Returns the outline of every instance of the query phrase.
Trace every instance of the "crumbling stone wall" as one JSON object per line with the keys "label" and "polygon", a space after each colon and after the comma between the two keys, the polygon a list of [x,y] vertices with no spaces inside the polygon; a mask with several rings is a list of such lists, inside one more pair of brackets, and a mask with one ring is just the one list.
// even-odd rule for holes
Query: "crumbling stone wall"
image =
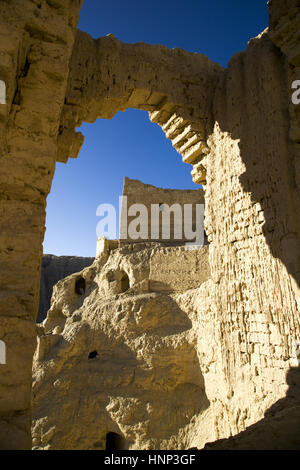
{"label": "crumbling stone wall", "polygon": [[[197,205],[204,207],[204,193],[202,189],[194,190],[184,190],[161,188],[125,177],[123,188],[123,196],[127,199],[122,201],[120,224],[120,243],[133,243],[149,241],[159,241],[168,244],[182,244],[194,240],[186,238],[184,227],[184,206],[188,203],[191,207],[191,219],[186,212],[186,219],[188,223],[188,227],[194,232],[202,229],[203,222],[202,213],[197,212]],[[138,217],[139,213],[133,216],[128,213],[130,207],[135,204],[143,204],[147,210],[148,217],[147,218],[148,223],[145,227],[147,231],[147,238],[144,238],[142,233],[139,239],[132,239],[128,230],[130,223]],[[169,237],[163,233],[163,219],[170,228]],[[174,213],[171,209],[175,203],[178,207],[179,211]],[[157,213],[151,210],[152,203],[157,205]],[[170,209],[170,218],[168,218],[168,210],[164,208],[164,204],[168,205]],[[181,233],[181,237],[175,238],[177,231]],[[143,232],[139,226],[138,232]],[[176,214],[179,219],[174,219]],[[202,230],[203,238],[204,243],[204,234]],[[165,209],[165,213],[163,218],[163,212]],[[196,220],[198,213],[198,222]],[[153,233],[150,229],[153,228]]]}
{"label": "crumbling stone wall", "polygon": [[[298,38],[299,2],[285,2],[284,8],[274,1],[269,4],[271,20],[270,29],[250,41],[247,51],[235,55],[225,70],[207,62],[203,56],[197,55],[196,74],[192,65],[186,65],[193,55],[178,51],[176,65],[181,65],[177,75],[186,86],[183,97],[178,87],[174,100],[174,52],[158,46],[123,45],[111,36],[94,41],[79,32],[71,63],[71,70],[64,116],[69,116],[72,108],[72,118],[77,125],[83,120],[93,120],[97,117],[111,117],[118,110],[123,110],[130,106],[148,110],[151,120],[160,124],[186,162],[193,164],[194,181],[204,183],[206,210],[206,230],[210,244],[210,260],[212,279],[202,286],[194,300],[199,317],[198,332],[199,347],[198,352],[203,368],[209,370],[206,379],[214,425],[213,438],[224,437],[239,432],[263,416],[264,411],[287,392],[285,377],[294,353],[294,344],[299,335],[299,212],[299,188],[297,183],[298,113],[291,102],[291,78],[295,77],[295,65],[299,59]],[[91,51],[90,59],[83,70],[80,47]],[[154,78],[153,65],[154,50],[160,59]],[[190,125],[202,127],[195,135],[189,134]],[[132,58],[137,52],[142,60],[141,64],[132,63]],[[95,56],[102,57],[101,66],[93,67],[89,64],[97,62]],[[140,80],[147,75],[150,91]],[[196,93],[199,98],[191,111],[191,103]],[[208,343],[216,345],[213,353],[208,351]],[[169,81],[159,81],[169,71]],[[293,55],[284,51],[293,45]],[[96,83],[100,74],[104,82]],[[208,330],[212,336],[208,342]],[[189,69],[189,78],[184,77]],[[134,80],[137,90],[132,87]],[[293,15],[288,14],[293,7]],[[165,91],[165,82],[169,88]]]}
{"label": "crumbling stone wall", "polygon": [[[206,202],[206,228],[210,245],[210,263],[212,274],[211,288],[203,291],[203,298],[209,293],[210,299],[206,309],[200,295],[196,302],[202,326],[199,332],[199,352],[202,356],[203,366],[209,368],[210,380],[222,384],[217,393],[213,390],[207,395],[215,407],[215,439],[236,434],[263,417],[266,410],[280,398],[284,397],[287,390],[286,375],[291,365],[290,359],[294,354],[295,340],[299,339],[299,210],[299,192],[296,184],[295,153],[289,135],[292,123],[289,117],[291,94],[288,77],[288,60],[271,41],[269,33],[265,33],[251,41],[246,52],[235,55],[219,83],[214,98],[215,128],[208,141],[210,153],[207,159]],[[210,341],[218,346],[214,355],[208,355],[204,340],[210,327],[206,322],[213,322],[215,327]]]}
{"label": "crumbling stone wall", "polygon": [[38,315],[36,320],[38,324],[44,320],[50,307],[50,303],[54,285],[60,280],[73,273],[80,271],[84,268],[92,264],[95,258],[89,257],[67,256],[58,256],[47,254],[42,257],[40,285],[40,294]]}
{"label": "crumbling stone wall", "polygon": [[0,78],[7,84],[7,105],[0,105],[1,173],[0,179],[1,241],[1,325],[0,338],[6,341],[8,362],[1,377],[1,448],[24,448],[30,446],[29,424],[30,370],[35,340],[34,319],[37,308],[39,274],[45,216],[45,199],[50,189],[55,163],[77,155],[84,138],[74,130],[84,121],[93,122],[99,117],[110,118],[118,111],[133,107],[149,111],[150,119],[160,125],[185,162],[193,164],[193,179],[205,186],[206,228],[210,243],[209,253],[212,279],[203,284],[197,292],[183,294],[182,301],[195,311],[194,324],[198,342],[197,351],[201,369],[205,371],[205,391],[210,404],[211,426],[203,430],[200,416],[194,441],[197,445],[238,432],[262,417],[266,409],[285,394],[287,387],[285,376],[289,368],[294,341],[299,338],[299,170],[299,109],[291,101],[291,79],[298,78],[300,0],[269,1],[270,29],[250,42],[248,50],[234,56],[226,70],[201,55],[144,44],[124,45],[112,36],[93,40],[87,33],[77,32],[71,60],[67,92],[68,62],[72,47],[80,1],[22,1],[14,0],[0,5],[1,49]]}
{"label": "crumbling stone wall", "polygon": [[[177,298],[188,289],[198,288],[209,277],[208,246],[193,251],[181,246],[167,247],[148,242],[111,248],[108,243],[91,266],[60,281],[54,288],[50,309],[45,320],[38,328],[38,346],[34,356],[33,379],[33,425],[32,429],[34,449],[55,450],[75,449],[104,450],[106,434],[113,432],[120,434],[127,448],[134,449],[187,448],[193,432],[195,417],[205,412],[209,406],[205,390],[205,385],[197,356],[195,337],[188,302],[182,309],[178,304]],[[80,291],[76,287],[79,281],[84,288]],[[124,286],[122,279],[125,274],[128,281]]]}
{"label": "crumbling stone wall", "polygon": [[36,343],[35,321],[38,307],[40,270],[42,254],[42,244],[45,228],[45,214],[46,198],[50,190],[57,156],[57,138],[62,107],[65,99],[69,60],[74,40],[81,0],[12,0],[0,2],[0,78],[6,85],[6,104],[0,104],[0,290],[0,338],[6,343],[7,363],[1,366],[0,381],[0,448],[7,449],[31,448],[30,425],[31,419],[30,408],[32,373],[32,358]]}

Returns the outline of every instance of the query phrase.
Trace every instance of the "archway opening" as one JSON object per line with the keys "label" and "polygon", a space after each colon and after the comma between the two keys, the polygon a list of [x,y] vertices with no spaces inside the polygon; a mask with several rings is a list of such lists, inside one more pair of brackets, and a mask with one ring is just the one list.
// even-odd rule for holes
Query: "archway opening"
{"label": "archway opening", "polygon": [[[60,273],[61,279],[92,264],[96,253],[97,225],[100,217],[95,214],[100,204],[110,204],[116,209],[116,238],[119,237],[120,196],[122,195],[125,177],[164,189],[193,190],[201,189],[201,186],[194,183],[190,174],[191,166],[183,163],[181,155],[176,151],[160,126],[150,121],[147,111],[130,108],[123,112],[118,112],[112,120],[100,119],[93,123],[83,123],[79,130],[85,135],[85,142],[77,159],[69,159],[67,164],[57,163],[51,192],[47,200],[47,214],[45,239],[43,244],[44,254],[51,253],[52,266],[50,274],[42,265],[41,289],[39,315],[39,321],[43,321],[46,316],[49,303],[42,300],[46,295],[50,300],[53,286],[59,279],[55,278],[53,283],[49,276],[54,270]],[[77,280],[74,288],[77,295],[83,295],[85,291],[84,280]],[[130,287],[128,279],[124,273],[120,290],[124,292]],[[99,148],[99,136],[101,136],[101,148]],[[163,199],[155,202],[163,204]],[[56,262],[59,269],[54,267]]]}
{"label": "archway opening", "polygon": [[[102,204],[112,204],[116,210],[116,234],[118,238],[119,224],[119,197],[123,194],[124,176],[162,189],[194,190],[201,189],[201,185],[197,185],[192,181],[191,172],[192,166],[183,162],[181,156],[176,150],[159,125],[150,121],[147,111],[130,108],[123,112],[118,112],[111,120],[98,118],[95,123],[83,123],[78,130],[86,137],[79,155],[76,159],[69,159],[67,164],[57,163],[51,191],[47,199],[47,209],[46,230],[44,244],[44,253],[51,253],[57,256],[76,256],[89,257],[94,255],[96,246],[96,229],[99,219],[96,215],[96,208]],[[102,141],[99,148],[99,137]],[[159,200],[162,204],[167,201]]]}

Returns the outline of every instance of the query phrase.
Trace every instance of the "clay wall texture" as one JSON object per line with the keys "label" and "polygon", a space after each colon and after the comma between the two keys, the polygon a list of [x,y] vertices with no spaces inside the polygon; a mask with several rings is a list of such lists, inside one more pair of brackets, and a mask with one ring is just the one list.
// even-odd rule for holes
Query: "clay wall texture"
{"label": "clay wall texture", "polygon": [[117,111],[132,107],[149,111],[150,120],[160,125],[185,162],[193,164],[192,175],[195,182],[203,184],[205,195],[205,222],[209,243],[209,260],[211,277],[198,288],[181,294],[178,305],[190,312],[198,365],[203,376],[205,395],[209,403],[182,438],[186,444],[202,447],[207,442],[237,434],[264,417],[266,410],[284,397],[289,387],[286,377],[290,370],[294,342],[300,338],[299,303],[300,249],[299,179],[300,143],[299,106],[291,102],[291,82],[299,78],[300,56],[300,0],[273,0],[269,2],[270,25],[268,30],[250,42],[246,51],[236,54],[226,70],[200,54],[193,54],[177,49],[141,44],[125,45],[112,36],[96,40],[76,29],[81,2],[55,0],[41,2],[13,0],[0,4],[0,79],[5,81],[7,89],[6,104],[0,106],[0,152],[1,164],[0,187],[0,338],[7,344],[7,365],[0,365],[0,448],[30,448],[31,363],[36,343],[35,317],[38,307],[39,285],[45,218],[45,201],[50,189],[56,161],[64,161],[78,155],[84,137],[75,130],[83,121],[93,122],[98,118],[112,118]]}
{"label": "clay wall texture", "polygon": [[[126,243],[130,242],[132,243],[150,241],[160,241],[169,244],[182,244],[188,241],[194,241],[186,239],[184,231],[184,205],[190,204],[192,217],[187,219],[192,230],[196,231],[196,211],[197,205],[203,205],[204,210],[204,193],[202,189],[196,190],[186,190],[166,189],[158,188],[152,185],[145,184],[137,180],[133,180],[126,177],[124,179],[123,194],[126,198],[126,206],[124,200],[122,205],[120,227],[120,243]],[[132,239],[128,230],[132,221],[139,217],[139,212],[133,216],[128,215],[129,208],[135,204],[142,204],[146,207],[148,216],[148,223],[145,227],[147,231],[147,238],[142,237],[137,239]],[[165,220],[164,224],[170,227],[170,237],[166,238],[168,234],[163,238],[163,232],[162,228],[163,222],[163,204],[168,205],[170,209],[173,204],[180,206],[178,213],[178,222],[174,228],[175,222],[174,213],[170,212],[170,219],[167,218],[167,209],[164,213]],[[151,204],[157,204],[160,208],[160,212],[156,216],[151,210]],[[155,227],[159,235],[152,238],[151,227]],[[203,226],[202,223],[203,218],[200,215],[197,227]],[[181,233],[181,238],[175,238],[176,229]],[[136,230],[141,231],[141,227]],[[171,220],[169,225],[168,220]]]}
{"label": "clay wall texture", "polygon": [[[180,247],[163,247],[158,243],[137,243],[103,251],[91,266],[60,281],[54,288],[50,310],[45,320],[38,328],[38,346],[34,356],[33,379],[33,421],[32,432],[34,449],[105,449],[106,433],[115,432],[122,436],[127,448],[134,449],[184,448],[188,446],[194,427],[192,421],[209,407],[202,374],[197,357],[196,344],[188,304],[179,305],[180,296],[189,289],[193,291],[209,278],[208,246],[193,251]],[[76,289],[77,279],[84,279],[85,289],[79,293]],[[125,273],[128,280],[126,284],[121,281]]]}
{"label": "clay wall texture", "polygon": [[77,0],[64,1],[60,0],[38,2],[34,1],[12,0],[0,3],[0,78],[6,83],[6,105],[0,105],[0,152],[1,164],[0,187],[0,287],[1,337],[5,341],[7,350],[7,364],[2,366],[0,378],[0,448],[31,448],[30,422],[31,418],[30,406],[32,374],[32,357],[36,344],[36,333],[35,320],[38,307],[40,270],[42,255],[42,243],[44,235],[46,198],[50,190],[57,154],[57,137],[62,106],[64,102],[69,60],[72,49],[81,1]]}

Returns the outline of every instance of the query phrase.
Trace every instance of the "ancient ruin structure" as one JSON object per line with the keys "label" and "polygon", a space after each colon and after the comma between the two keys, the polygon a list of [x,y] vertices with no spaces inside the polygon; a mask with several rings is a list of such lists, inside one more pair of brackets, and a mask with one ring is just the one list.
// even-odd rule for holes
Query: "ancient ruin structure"
{"label": "ancient ruin structure", "polygon": [[60,280],[75,272],[81,271],[84,268],[92,264],[95,258],[89,257],[65,256],[57,256],[49,254],[44,254],[42,259],[40,285],[40,295],[39,308],[37,318],[37,323],[41,322],[45,319],[48,309],[49,311],[53,286]]}
{"label": "ancient ruin structure", "polygon": [[[159,241],[166,245],[183,245],[191,242],[184,235],[184,204],[189,205],[191,210],[190,225],[195,233],[196,228],[202,229],[203,225],[203,219],[197,226],[196,221],[197,214],[196,209],[197,204],[204,204],[204,195],[202,189],[192,190],[182,190],[158,188],[149,184],[145,184],[140,181],[124,177],[123,196],[126,196],[126,210],[120,221],[120,232],[126,233],[126,237],[116,240],[108,240],[104,237],[98,237],[96,252],[99,254],[107,249],[116,248],[122,244],[133,243],[142,243],[146,241]],[[41,272],[39,309],[37,319],[38,324],[44,320],[49,309],[53,286],[60,280],[91,265],[95,259],[91,257],[67,256],[56,256],[49,254],[44,254],[42,259]],[[149,239],[144,240],[140,238],[133,240],[128,236],[128,230],[131,220],[136,218],[128,216],[128,209],[133,205],[142,203],[148,211],[149,235]],[[180,217],[182,238],[178,239],[174,239],[174,204],[181,209]],[[158,237],[151,239],[151,226],[152,222],[151,217],[151,204],[158,204],[158,212],[153,221],[157,224],[157,229]],[[163,220],[162,213],[165,209],[164,205],[168,205],[169,210],[166,210],[164,216],[170,231],[170,237],[162,239],[162,222]]]}
{"label": "ancient ruin structure", "polygon": [[[188,243],[194,241],[196,237],[188,238],[185,232],[184,219],[189,223],[185,224],[190,228],[192,233],[202,232],[204,242],[203,218],[204,202],[204,193],[203,189],[193,190],[163,189],[125,177],[124,179],[122,204],[120,222],[120,243],[154,241],[159,241],[171,245]],[[148,222],[144,228],[145,234],[140,226],[137,231],[138,238],[133,239],[130,235],[130,225],[132,221],[139,221],[144,211],[147,215]],[[129,211],[133,209],[134,215]],[[143,207],[135,206],[143,204]],[[187,207],[191,212],[187,212]],[[141,216],[138,211],[142,212]]]}
{"label": "ancient ruin structure", "polygon": [[[204,184],[205,194],[205,224],[209,242],[210,279],[184,297],[180,309],[193,316],[190,335],[194,337],[193,347],[183,332],[182,345],[186,352],[187,375],[185,383],[191,383],[188,374],[196,366],[199,380],[196,384],[199,403],[191,390],[188,417],[194,413],[190,426],[178,416],[177,437],[166,441],[153,430],[154,440],[149,445],[173,446],[191,444],[202,446],[207,442],[235,435],[263,419],[267,411],[282,399],[281,416],[295,416],[300,404],[286,400],[296,343],[300,336],[300,263],[299,258],[300,218],[299,209],[300,171],[300,107],[292,101],[293,83],[300,78],[300,0],[269,0],[269,28],[250,42],[246,51],[235,55],[226,70],[200,54],[188,53],[182,50],[142,44],[122,44],[112,35],[96,40],[76,29],[81,0],[11,0],[0,4],[0,80],[5,83],[5,104],[0,104],[0,287],[0,339],[6,346],[6,364],[0,364],[0,448],[21,449],[31,448],[31,370],[36,341],[35,319],[38,307],[40,271],[45,220],[45,202],[50,189],[56,161],[66,162],[68,158],[77,156],[83,141],[82,135],[74,130],[83,122],[93,122],[98,118],[112,118],[117,111],[132,107],[149,111],[150,120],[160,125],[185,162],[193,165],[192,175],[195,182]],[[134,369],[138,352],[146,360],[147,344],[142,342],[139,350],[134,338],[126,347]],[[113,400],[109,409],[112,419],[126,427],[125,408],[114,408]],[[204,407],[210,412],[210,429],[200,426],[205,414]],[[136,422],[143,423],[144,409],[137,401]],[[166,357],[176,345],[169,342]],[[69,341],[57,330],[59,341]],[[140,377],[146,388],[148,376]],[[62,390],[68,383],[57,383]],[[176,370],[171,373],[173,387]],[[149,361],[154,361],[150,347]]]}
{"label": "ancient ruin structure", "polygon": [[184,247],[164,247],[158,243],[130,244],[110,250],[109,245],[97,257],[93,265],[60,281],[54,288],[51,307],[43,324],[38,326],[38,345],[34,359],[33,376],[33,449],[106,449],[106,436],[113,432],[122,438],[122,448],[138,449],[187,448],[200,422],[205,431],[202,443],[212,440],[208,402],[203,376],[197,356],[195,329],[191,328],[197,315],[190,308],[196,291],[209,277],[208,246],[195,250],[189,250]]}

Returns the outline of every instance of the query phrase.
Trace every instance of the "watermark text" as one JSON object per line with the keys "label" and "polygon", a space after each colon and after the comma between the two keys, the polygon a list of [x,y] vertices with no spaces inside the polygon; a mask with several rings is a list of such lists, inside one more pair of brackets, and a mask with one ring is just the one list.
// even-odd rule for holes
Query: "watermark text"
{"label": "watermark text", "polygon": [[[127,196],[119,196],[119,212],[120,216],[119,221],[119,239],[123,240],[164,241],[184,241],[187,247],[203,246],[204,242],[204,204],[182,204],[175,203],[169,206],[168,204],[151,204],[150,207],[143,204],[135,203],[128,207]],[[96,232],[98,237],[104,236],[109,239],[117,239],[117,209],[111,204],[100,204],[97,208],[96,215],[103,218],[97,224]]]}
{"label": "watermark text", "polygon": [[291,96],[292,102],[295,106],[296,105],[300,104],[300,80],[297,80],[293,81],[291,86],[293,90],[294,88],[295,90],[292,94],[292,98]]}
{"label": "watermark text", "polygon": [[0,365],[2,364],[6,364],[6,345],[4,341],[2,340],[0,340]]}
{"label": "watermark text", "polygon": [[0,104],[6,104],[6,85],[4,81],[2,80],[0,80]]}

